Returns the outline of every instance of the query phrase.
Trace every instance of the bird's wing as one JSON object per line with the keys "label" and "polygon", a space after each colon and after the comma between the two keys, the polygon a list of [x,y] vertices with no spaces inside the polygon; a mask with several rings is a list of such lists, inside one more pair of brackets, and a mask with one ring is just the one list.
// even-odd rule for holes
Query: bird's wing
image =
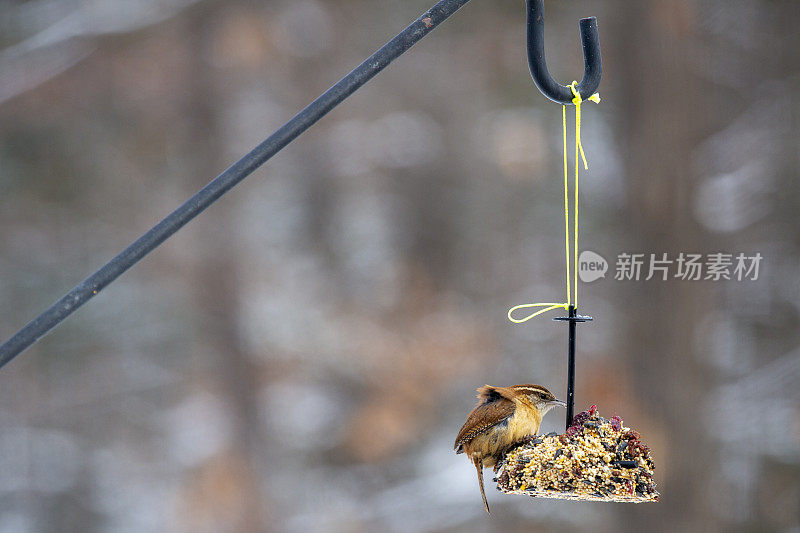
{"label": "bird's wing", "polygon": [[491,427],[503,422],[514,413],[515,404],[511,401],[501,397],[496,400],[481,403],[473,409],[459,433],[455,441],[454,449],[460,453],[462,445],[468,442]]}

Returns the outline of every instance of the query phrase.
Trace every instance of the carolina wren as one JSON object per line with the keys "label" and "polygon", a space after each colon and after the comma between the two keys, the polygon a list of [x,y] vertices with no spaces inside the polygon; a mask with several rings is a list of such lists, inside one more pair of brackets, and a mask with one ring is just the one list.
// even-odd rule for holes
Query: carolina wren
{"label": "carolina wren", "polygon": [[476,467],[481,493],[486,510],[490,512],[484,489],[483,468],[494,466],[511,447],[538,433],[541,422],[546,413],[555,406],[567,406],[564,402],[558,399],[544,386],[529,384],[524,384],[507,387],[498,387],[486,385],[477,389],[479,403],[468,416],[455,441],[454,448],[457,453],[466,453]]}

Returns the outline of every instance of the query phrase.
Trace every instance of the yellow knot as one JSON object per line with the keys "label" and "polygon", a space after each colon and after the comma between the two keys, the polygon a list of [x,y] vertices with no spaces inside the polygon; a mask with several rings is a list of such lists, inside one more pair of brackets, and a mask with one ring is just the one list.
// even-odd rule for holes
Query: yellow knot
{"label": "yellow knot", "polygon": [[[584,165],[584,169],[588,171],[588,163],[582,146],[581,135],[581,123],[582,119],[581,106],[583,100],[577,89],[577,81],[573,81],[569,86],[572,92],[574,97],[572,101],[576,108],[576,145]],[[600,103],[600,97],[599,93],[595,93],[587,99],[596,103]]]}
{"label": "yellow knot", "polygon": [[[577,81],[573,81],[569,86],[572,92],[574,97],[572,101],[576,106],[582,104],[583,100],[580,94],[577,90]],[[596,92],[586,100],[599,104],[601,100],[599,93],[600,92]]]}

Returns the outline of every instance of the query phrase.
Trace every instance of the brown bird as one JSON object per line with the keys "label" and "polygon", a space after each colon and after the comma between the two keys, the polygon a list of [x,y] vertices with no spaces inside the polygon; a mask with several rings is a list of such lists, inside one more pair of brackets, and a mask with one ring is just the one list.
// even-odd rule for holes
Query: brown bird
{"label": "brown bird", "polygon": [[558,399],[544,386],[529,384],[524,384],[507,387],[498,387],[486,385],[477,389],[479,402],[468,416],[455,441],[454,448],[457,453],[465,453],[473,462],[477,470],[479,485],[486,510],[490,512],[484,489],[483,468],[495,466],[509,449],[527,438],[537,434],[542,420],[546,413],[555,406],[567,406],[564,402]]}

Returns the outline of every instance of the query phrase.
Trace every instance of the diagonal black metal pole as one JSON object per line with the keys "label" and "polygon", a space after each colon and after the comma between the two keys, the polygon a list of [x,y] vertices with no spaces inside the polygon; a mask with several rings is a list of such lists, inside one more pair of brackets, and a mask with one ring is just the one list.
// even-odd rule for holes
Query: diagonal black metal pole
{"label": "diagonal black metal pole", "polygon": [[226,170],[155,226],[97,271],[79,284],[0,346],[0,368],[46,334],[80,307],[253,172],[369,81],[396,59],[466,4],[470,0],[441,0],[365,61],[294,117],[263,142]]}

